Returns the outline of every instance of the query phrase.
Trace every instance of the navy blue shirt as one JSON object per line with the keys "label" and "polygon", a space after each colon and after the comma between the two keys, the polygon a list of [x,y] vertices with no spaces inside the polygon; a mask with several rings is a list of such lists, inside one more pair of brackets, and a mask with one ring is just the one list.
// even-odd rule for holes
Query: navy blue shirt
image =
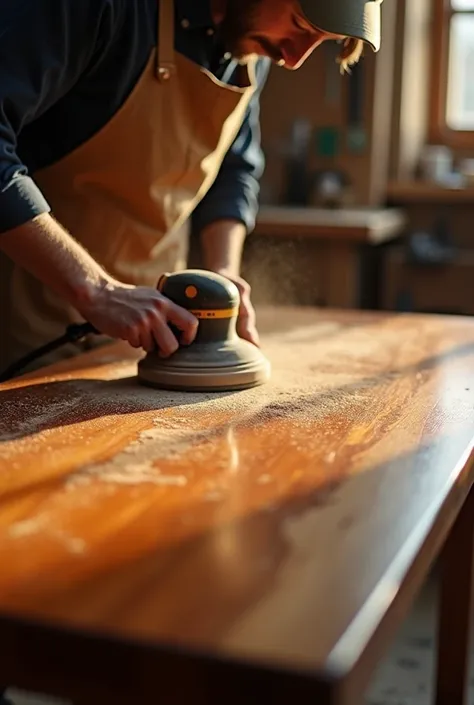
{"label": "navy blue shirt", "polygon": [[[156,32],[159,0],[0,0],[0,233],[18,226],[51,209],[34,181],[35,171],[55,163],[94,135],[111,119],[130,94],[143,71],[157,39]],[[257,67],[259,89],[254,96],[239,134],[227,154],[214,184],[193,215],[194,227],[199,229],[216,220],[229,218],[243,222],[249,231],[254,227],[260,179],[264,164],[260,143],[259,108],[260,93],[268,74],[270,61],[260,58]],[[176,14],[175,48],[189,59],[211,71],[222,81],[234,85],[237,80],[237,63],[226,55],[212,21],[209,0],[175,0]]]}

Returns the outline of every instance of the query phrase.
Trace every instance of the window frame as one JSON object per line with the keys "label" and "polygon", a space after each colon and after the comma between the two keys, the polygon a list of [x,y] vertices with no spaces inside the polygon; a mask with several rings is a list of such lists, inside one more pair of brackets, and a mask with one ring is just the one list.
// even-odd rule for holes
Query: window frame
{"label": "window frame", "polygon": [[433,0],[433,26],[431,46],[430,78],[429,135],[431,142],[444,144],[454,149],[474,149],[474,130],[454,130],[447,125],[446,118],[446,105],[448,85],[450,19],[457,14],[463,14],[463,11],[454,10],[451,5],[451,0]]}

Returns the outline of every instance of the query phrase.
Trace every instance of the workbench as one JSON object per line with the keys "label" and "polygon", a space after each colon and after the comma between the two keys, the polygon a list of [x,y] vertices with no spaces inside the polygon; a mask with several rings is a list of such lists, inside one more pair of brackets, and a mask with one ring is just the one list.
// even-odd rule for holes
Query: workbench
{"label": "workbench", "polygon": [[343,208],[337,209],[272,206],[261,205],[254,233],[248,238],[244,258],[244,274],[252,287],[254,300],[262,305],[276,302],[286,304],[291,303],[353,309],[379,307],[379,277],[382,269],[384,245],[400,237],[406,227],[406,216],[400,208]]}
{"label": "workbench", "polygon": [[0,683],[70,698],[80,704],[260,705],[355,705],[361,702],[370,678],[436,559],[442,557],[437,705],[463,705],[467,670],[473,559],[474,320],[461,318],[276,308],[258,310],[263,346],[273,364],[273,379],[265,387],[233,394],[179,394],[146,389],[135,382],[137,353],[119,342],[0,386]]}

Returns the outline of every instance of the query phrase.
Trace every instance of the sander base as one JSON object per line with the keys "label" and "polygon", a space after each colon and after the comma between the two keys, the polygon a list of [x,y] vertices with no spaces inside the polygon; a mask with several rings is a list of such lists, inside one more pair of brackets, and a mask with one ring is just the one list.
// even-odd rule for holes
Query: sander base
{"label": "sander base", "polygon": [[238,391],[258,386],[267,382],[270,376],[270,364],[260,350],[250,343],[236,336],[227,341],[194,343],[189,347],[180,347],[178,351],[169,358],[162,358],[156,353],[150,353],[138,363],[138,380],[146,385],[166,390],[198,392]]}

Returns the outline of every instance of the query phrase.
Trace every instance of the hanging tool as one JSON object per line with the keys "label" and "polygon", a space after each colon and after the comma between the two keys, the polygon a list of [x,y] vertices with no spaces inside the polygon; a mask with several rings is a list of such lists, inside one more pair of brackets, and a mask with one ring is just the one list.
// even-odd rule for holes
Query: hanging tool
{"label": "hanging tool", "polygon": [[348,82],[347,147],[351,153],[360,154],[366,150],[368,139],[365,123],[365,71],[364,60],[362,59],[352,67],[348,78]]}

